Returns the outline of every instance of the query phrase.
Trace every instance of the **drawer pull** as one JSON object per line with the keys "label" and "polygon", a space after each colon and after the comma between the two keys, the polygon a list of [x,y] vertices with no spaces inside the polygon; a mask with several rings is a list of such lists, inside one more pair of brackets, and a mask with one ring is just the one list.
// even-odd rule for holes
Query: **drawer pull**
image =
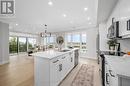
{"label": "drawer pull", "polygon": [[62,59],[66,58],[64,57],[66,56],[62,57]]}
{"label": "drawer pull", "polygon": [[106,84],[110,85],[109,84],[109,77],[108,79],[109,75],[110,74],[106,73]]}
{"label": "drawer pull", "polygon": [[52,63],[55,63],[59,61],[60,60],[57,60]]}

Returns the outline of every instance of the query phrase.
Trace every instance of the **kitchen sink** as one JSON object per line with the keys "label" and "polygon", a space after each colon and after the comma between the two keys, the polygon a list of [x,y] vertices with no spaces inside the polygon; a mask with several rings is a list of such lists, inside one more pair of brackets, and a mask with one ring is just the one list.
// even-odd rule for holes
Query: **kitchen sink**
{"label": "kitchen sink", "polygon": [[59,52],[66,52],[71,50],[62,50]]}

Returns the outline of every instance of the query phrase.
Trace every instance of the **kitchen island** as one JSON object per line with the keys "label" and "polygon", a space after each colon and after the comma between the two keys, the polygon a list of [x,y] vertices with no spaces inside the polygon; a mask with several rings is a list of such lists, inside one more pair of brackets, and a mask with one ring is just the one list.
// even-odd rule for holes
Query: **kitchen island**
{"label": "kitchen island", "polygon": [[66,77],[69,72],[74,68],[76,64],[75,63],[76,59],[75,58],[78,52],[75,52],[80,50],[76,48],[74,49],[68,50],[64,50],[60,51],[50,50],[42,52],[39,52],[32,54],[34,57],[34,67],[35,75],[34,73],[35,82],[35,86],[58,86],[62,80]]}

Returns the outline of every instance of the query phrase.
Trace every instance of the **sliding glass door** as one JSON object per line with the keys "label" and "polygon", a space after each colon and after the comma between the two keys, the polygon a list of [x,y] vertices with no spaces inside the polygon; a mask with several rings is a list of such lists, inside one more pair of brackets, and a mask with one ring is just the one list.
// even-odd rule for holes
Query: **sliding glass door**
{"label": "sliding glass door", "polygon": [[36,46],[36,39],[32,38],[28,38],[28,49],[31,50],[35,48]]}
{"label": "sliding glass door", "polygon": [[27,52],[27,38],[23,37],[19,37],[19,52]]}
{"label": "sliding glass door", "polygon": [[16,37],[9,37],[9,52],[12,53],[18,53],[18,38]]}

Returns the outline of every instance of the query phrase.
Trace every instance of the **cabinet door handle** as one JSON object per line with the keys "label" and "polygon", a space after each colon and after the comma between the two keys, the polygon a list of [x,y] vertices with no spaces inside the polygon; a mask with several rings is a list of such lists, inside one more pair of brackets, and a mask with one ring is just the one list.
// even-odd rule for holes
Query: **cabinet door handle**
{"label": "cabinet door handle", "polygon": [[116,76],[112,74],[112,70],[109,70],[110,75],[113,77],[114,77]]}
{"label": "cabinet door handle", "polygon": [[127,23],[127,31],[130,31],[130,20],[128,20]]}
{"label": "cabinet door handle", "polygon": [[62,71],[62,64],[59,64],[59,71]]}
{"label": "cabinet door handle", "polygon": [[106,84],[109,84],[109,80],[108,79],[109,75],[110,74],[106,73]]}
{"label": "cabinet door handle", "polygon": [[57,60],[52,63],[56,63],[60,60]]}
{"label": "cabinet door handle", "polygon": [[66,58],[64,57],[66,56],[62,57],[62,59]]}
{"label": "cabinet door handle", "polygon": [[73,59],[71,56],[71,61],[72,63]]}
{"label": "cabinet door handle", "polygon": [[129,28],[129,21],[127,21],[127,31]]}

